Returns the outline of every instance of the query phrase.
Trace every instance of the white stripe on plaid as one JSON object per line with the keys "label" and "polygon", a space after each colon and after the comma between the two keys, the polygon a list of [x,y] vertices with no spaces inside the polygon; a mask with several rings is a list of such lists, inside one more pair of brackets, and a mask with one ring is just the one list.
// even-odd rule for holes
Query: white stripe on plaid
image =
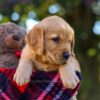
{"label": "white stripe on plaid", "polygon": [[37,100],[43,100],[43,99],[46,95],[53,87],[55,84],[55,82],[56,84],[59,78],[60,78],[59,74],[56,74],[56,75],[50,83],[42,93],[38,98]]}

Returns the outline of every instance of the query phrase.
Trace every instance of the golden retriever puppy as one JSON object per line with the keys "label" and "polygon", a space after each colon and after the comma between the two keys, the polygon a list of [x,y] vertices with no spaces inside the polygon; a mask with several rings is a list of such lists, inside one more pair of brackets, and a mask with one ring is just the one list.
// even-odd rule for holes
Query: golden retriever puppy
{"label": "golden retriever puppy", "polygon": [[73,52],[74,44],[74,31],[71,27],[66,21],[61,18],[57,16],[52,16],[44,19],[33,27],[33,29],[27,34],[26,39],[26,45],[22,52],[21,58],[19,63],[18,67],[14,76],[14,80],[15,80],[17,84],[22,85],[30,81],[30,77],[32,73],[32,71],[35,71],[35,69],[43,71],[53,71],[58,70],[60,74],[61,79],[64,86],[68,88],[74,88],[77,84],[79,81],[78,77],[76,75],[75,71],[79,71],[80,73],[80,68],[78,62],[75,57],[74,50]]}

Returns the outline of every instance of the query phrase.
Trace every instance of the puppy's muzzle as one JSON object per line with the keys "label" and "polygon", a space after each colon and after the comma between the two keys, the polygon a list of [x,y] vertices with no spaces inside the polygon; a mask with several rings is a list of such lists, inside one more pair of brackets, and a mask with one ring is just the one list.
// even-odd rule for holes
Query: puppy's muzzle
{"label": "puppy's muzzle", "polygon": [[68,60],[68,59],[70,55],[68,52],[63,52],[62,57],[63,55],[63,60],[66,60],[64,61]]}

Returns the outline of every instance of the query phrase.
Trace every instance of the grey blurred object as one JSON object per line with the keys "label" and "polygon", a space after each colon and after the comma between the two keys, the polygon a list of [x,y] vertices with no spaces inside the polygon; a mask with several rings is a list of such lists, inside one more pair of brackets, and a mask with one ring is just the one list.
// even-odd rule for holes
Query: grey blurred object
{"label": "grey blurred object", "polygon": [[7,22],[7,23],[0,24],[0,67],[4,67],[8,68],[12,67],[13,68],[17,67],[19,59],[16,55],[16,53],[17,53],[22,50],[22,49],[25,45],[25,38],[26,32],[24,28],[17,25],[11,22]]}

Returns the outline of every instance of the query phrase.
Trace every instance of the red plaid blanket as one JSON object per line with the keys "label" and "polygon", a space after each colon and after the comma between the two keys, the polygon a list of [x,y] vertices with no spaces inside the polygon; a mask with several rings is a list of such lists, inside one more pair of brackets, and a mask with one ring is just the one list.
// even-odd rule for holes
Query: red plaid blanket
{"label": "red plaid blanket", "polygon": [[[0,100],[67,100],[72,97],[75,92],[79,89],[80,83],[77,85],[75,89],[67,89],[67,88],[65,89],[62,84],[58,73],[56,72],[43,72],[41,71],[42,72],[37,71],[39,72],[34,72],[32,75],[30,83],[26,84],[23,86],[17,86],[15,82],[13,82],[13,76],[15,72],[16,69],[12,69],[0,68]],[[76,74],[77,74],[79,78],[81,78],[80,73],[76,72]]]}

